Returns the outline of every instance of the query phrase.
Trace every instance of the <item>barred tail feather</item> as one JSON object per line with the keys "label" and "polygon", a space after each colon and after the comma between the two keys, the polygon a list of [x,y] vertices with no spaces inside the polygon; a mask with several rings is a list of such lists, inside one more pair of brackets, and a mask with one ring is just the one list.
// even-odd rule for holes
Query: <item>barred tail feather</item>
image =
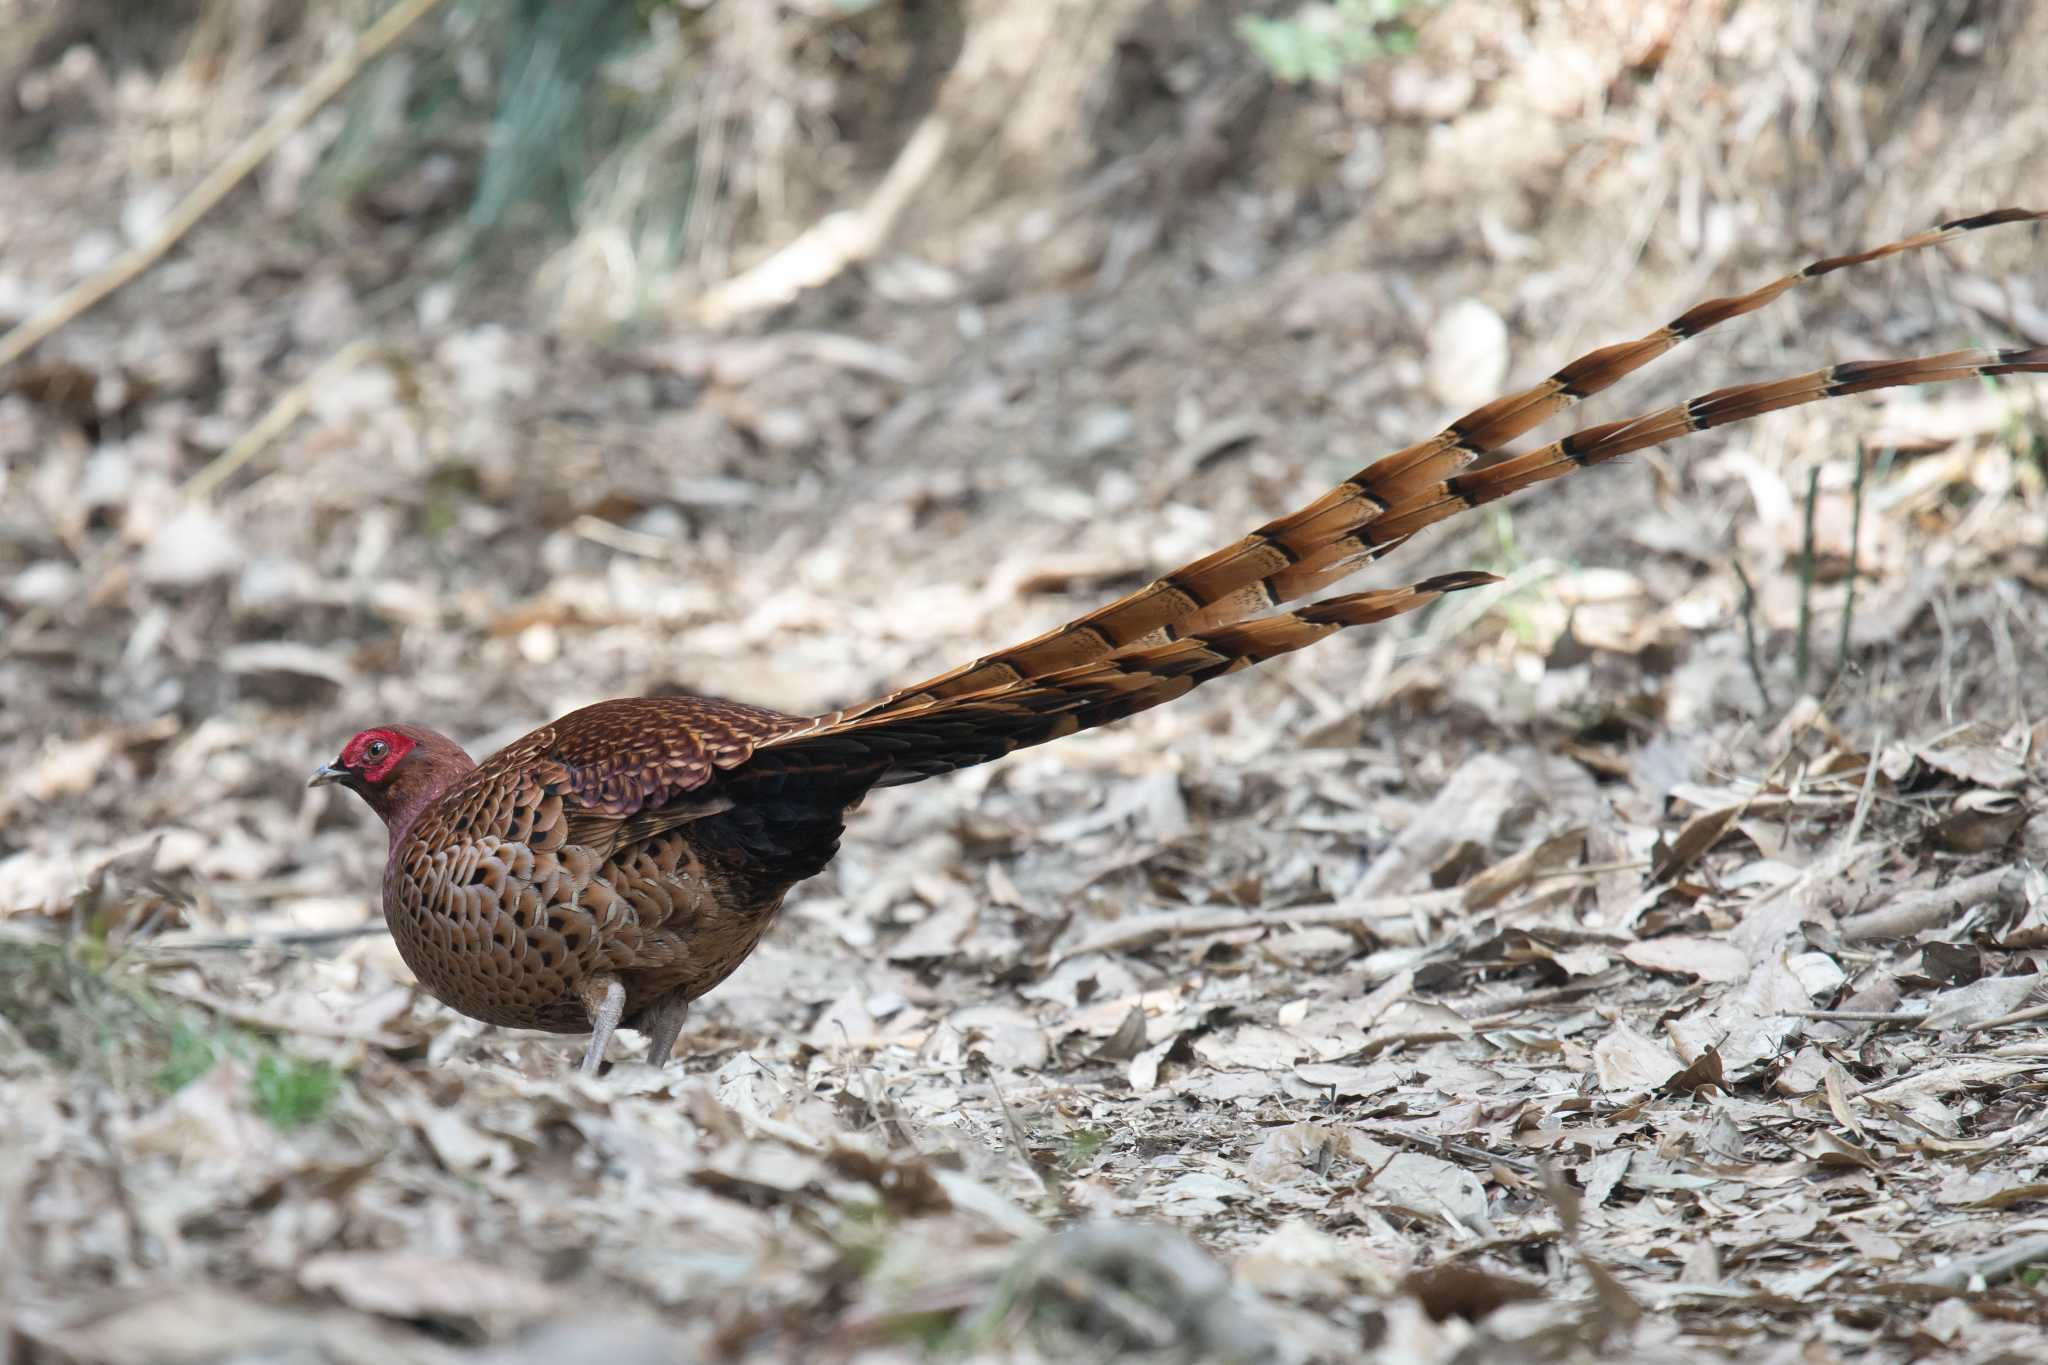
{"label": "barred tail feather", "polygon": [[882,764],[876,785],[898,785],[1000,758],[1008,753],[1110,723],[1170,701],[1207,682],[1307,646],[1342,629],[1377,623],[1419,608],[1443,595],[1498,581],[1491,573],[1462,572],[1442,575],[1404,587],[1336,597],[1292,613],[1240,623],[1154,645],[1138,647],[1028,680],[1014,680],[979,692],[936,699],[885,714],[827,716],[761,745],[751,766],[797,775],[814,765],[820,770]]}
{"label": "barred tail feather", "polygon": [[[1747,293],[1703,301],[1645,337],[1588,351],[1539,383],[1481,406],[1426,440],[1382,457],[1307,505],[1260,527],[1242,539],[1052,631],[842,713],[847,716],[888,714],[1047,675],[1119,653],[1240,621],[1329,585],[1437,519],[1473,502],[1458,499],[1459,478],[1470,477],[1483,502],[1511,491],[1497,465],[1469,476],[1459,474],[1478,459],[1711,328],[1760,309],[1798,286],[1832,272],[1936,245],[1956,236],[1996,225],[2048,219],[2048,212],[2009,208],[1957,220],[1862,252],[1823,258]],[[1931,374],[1866,386],[1931,382],[1950,376]],[[1752,412],[1722,417],[1711,426],[1738,420]],[[1555,476],[1560,469],[1527,478],[1527,483]]]}
{"label": "barred tail feather", "polygon": [[1499,499],[1527,487],[1692,433],[1748,420],[1765,413],[1862,392],[1939,383],[1980,376],[2048,372],[2048,346],[1997,350],[1973,349],[1909,359],[1847,362],[1784,380],[1728,387],[1628,420],[1593,426],[1520,456],[1457,475],[1418,496],[1411,504],[1391,509],[1375,528],[1402,538],[1457,513]]}

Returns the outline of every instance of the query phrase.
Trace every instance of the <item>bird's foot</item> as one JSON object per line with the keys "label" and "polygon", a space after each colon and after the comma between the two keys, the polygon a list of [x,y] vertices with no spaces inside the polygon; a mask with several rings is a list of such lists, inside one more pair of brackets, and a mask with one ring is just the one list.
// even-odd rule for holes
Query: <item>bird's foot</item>
{"label": "bird's foot", "polygon": [[591,1019],[592,1033],[579,1069],[582,1074],[592,1075],[596,1073],[610,1039],[619,1024],[625,1002],[625,988],[616,977],[598,976],[585,981],[580,991]]}
{"label": "bird's foot", "polygon": [[649,1065],[657,1067],[665,1065],[670,1059],[673,1048],[688,1014],[689,1000],[678,991],[663,998],[651,1007],[643,1017],[643,1030],[649,1037],[646,1059]]}

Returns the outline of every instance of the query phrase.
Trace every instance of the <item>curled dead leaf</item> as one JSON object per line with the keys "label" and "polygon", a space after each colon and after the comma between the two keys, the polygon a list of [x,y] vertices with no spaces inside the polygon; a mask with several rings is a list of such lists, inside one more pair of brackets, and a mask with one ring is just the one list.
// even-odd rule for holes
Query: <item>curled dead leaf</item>
{"label": "curled dead leaf", "polygon": [[1985,852],[2005,846],[2026,822],[2031,810],[2016,794],[1979,787],[1957,797],[1949,814],[1926,831],[1926,838],[1937,847],[1955,852],[1972,853]]}
{"label": "curled dead leaf", "polygon": [[1821,1130],[1814,1133],[1805,1141],[1795,1144],[1796,1149],[1805,1157],[1824,1167],[1850,1167],[1876,1171],[1878,1165],[1872,1154],[1848,1139],[1827,1130]]}
{"label": "curled dead leaf", "polygon": [[1508,1304],[1543,1298],[1546,1291],[1539,1285],[1452,1261],[1411,1272],[1401,1280],[1400,1289],[1415,1298],[1434,1322],[1454,1317],[1476,1323]]}
{"label": "curled dead leaf", "polygon": [[1669,1093],[1691,1095],[1704,1088],[1710,1087],[1725,1091],[1726,1085],[1721,1057],[1717,1049],[1709,1048],[1690,1064],[1664,1081],[1661,1088]]}

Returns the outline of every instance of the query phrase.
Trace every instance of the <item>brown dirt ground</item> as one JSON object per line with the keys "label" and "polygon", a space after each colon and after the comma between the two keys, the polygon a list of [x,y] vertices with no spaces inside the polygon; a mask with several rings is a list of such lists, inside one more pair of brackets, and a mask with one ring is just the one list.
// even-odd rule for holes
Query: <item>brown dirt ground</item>
{"label": "brown dirt ground", "polygon": [[[965,129],[881,256],[767,316],[716,333],[673,321],[591,339],[548,292],[537,246],[455,271],[444,220],[320,204],[303,177],[336,125],[319,121],[154,270],[0,380],[0,1361],[1072,1358],[2030,1360],[2047,1316],[2030,1262],[2048,1259],[2040,1010],[2048,838],[2033,686],[2048,658],[2043,386],[2026,379],[1823,404],[1663,449],[1465,519],[1404,549],[1377,581],[1482,566],[1510,581],[1100,732],[869,801],[834,868],[796,894],[769,942],[695,1013],[678,1068],[573,1077],[574,1043],[477,1027],[416,994],[375,918],[381,841],[363,810],[302,780],[360,725],[405,717],[482,750],[597,697],[684,688],[806,711],[854,700],[1045,627],[1223,541],[1447,419],[1473,373],[1528,383],[1579,351],[1805,261],[2000,203],[2048,206],[2048,11],[2033,6],[1452,0],[1423,16],[1417,52],[1365,65],[1334,90],[1269,89],[1213,4],[1126,1],[1043,40],[1061,59],[940,87],[930,103]],[[172,37],[0,56],[40,102],[0,165],[0,321],[21,316],[121,247],[307,76],[321,35],[253,22],[197,66]],[[1590,408],[1591,419],[1831,360],[2048,340],[2048,233],[2012,227],[1824,282],[1689,348]],[[179,490],[344,345],[368,339],[377,356],[311,384],[304,414],[202,497]],[[919,113],[875,117],[844,184],[877,176]],[[1490,330],[1506,339],[1446,368],[1430,350]],[[1811,477],[1817,557],[1803,586],[1800,549]],[[1814,664],[1794,669],[1802,605]]]}

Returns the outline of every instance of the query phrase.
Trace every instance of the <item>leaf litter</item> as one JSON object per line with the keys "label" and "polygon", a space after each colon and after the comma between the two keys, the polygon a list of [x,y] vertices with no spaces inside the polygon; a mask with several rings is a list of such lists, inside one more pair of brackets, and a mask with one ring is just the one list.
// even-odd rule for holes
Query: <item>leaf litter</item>
{"label": "leaf litter", "polygon": [[[694,1015],[681,1068],[577,1078],[561,1039],[482,1029],[417,995],[373,918],[371,833],[298,780],[359,717],[405,712],[488,744],[600,694],[688,688],[803,709],[845,700],[1042,627],[1240,529],[1431,422],[1451,342],[1492,371],[1563,345],[1554,296],[1612,276],[1558,233],[1438,271],[1371,277],[1366,314],[1300,331],[1290,271],[1389,259],[1354,242],[1277,261],[1242,233],[1250,202],[1182,224],[1206,264],[1166,257],[1115,295],[992,293],[923,312],[869,296],[760,336],[692,336],[626,353],[429,308],[307,398],[303,425],[197,502],[176,492],[361,324],[373,240],[316,269],[291,242],[251,252],[261,213],[191,240],[205,308],[138,288],[0,398],[6,489],[0,877],[0,1292],[12,1354],[79,1361],[903,1358],[933,1350],[1030,1358],[1565,1359],[2026,1357],[2042,1330],[2044,910],[2041,733],[2025,679],[2041,676],[2043,491],[2018,388],[1797,416],[1430,541],[1432,563],[1496,558],[1512,592],[1292,662],[1124,727],[870,802],[832,873],[803,890],[758,956]],[[1857,573],[1849,672],[1796,678],[1802,474],[1821,462],[1815,639],[1834,641]],[[1941,325],[1874,285],[1814,306],[1800,354]],[[1480,42],[1594,59],[1544,21],[1446,8]],[[5,173],[67,233],[97,226],[104,204],[22,165]],[[1884,450],[1852,557],[1843,429]],[[267,270],[303,280],[296,319],[281,328],[247,301]],[[1984,318],[2032,318],[1997,280],[1943,280]],[[1394,173],[1389,189],[1440,221],[1463,194]],[[1490,128],[1488,108],[1445,107],[1441,157]],[[1729,269],[1782,266],[1784,234],[1758,230]],[[1590,303],[1602,328],[1640,322],[1640,299]],[[1749,656],[1733,555],[1758,586]],[[1650,258],[1644,278],[1691,290],[1690,267]],[[1613,168],[1602,192],[1640,202],[1640,169]],[[1927,217],[1930,204],[1891,199],[1872,221]],[[30,224],[18,249],[68,260]],[[1941,109],[1965,143],[1982,112]]]}

